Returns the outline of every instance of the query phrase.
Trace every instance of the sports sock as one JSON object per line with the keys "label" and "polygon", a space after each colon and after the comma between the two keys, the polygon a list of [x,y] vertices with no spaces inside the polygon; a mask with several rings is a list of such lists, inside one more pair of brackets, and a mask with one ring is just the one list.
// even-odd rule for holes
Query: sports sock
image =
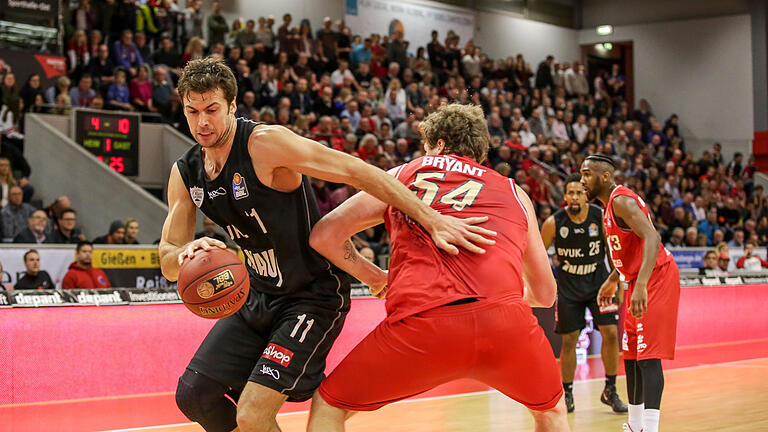
{"label": "sports sock", "polygon": [[610,385],[614,387],[615,387],[616,383],[616,375],[606,375],[606,379],[605,382],[606,386]]}
{"label": "sports sock", "polygon": [[571,382],[569,383],[563,382],[563,387],[565,392],[572,393],[573,385],[573,383]]}
{"label": "sports sock", "polygon": [[645,409],[643,413],[643,432],[658,432],[659,428],[660,410],[656,409]]}
{"label": "sports sock", "polygon": [[628,424],[634,432],[639,432],[643,429],[644,413],[644,404],[636,405],[628,404]]}

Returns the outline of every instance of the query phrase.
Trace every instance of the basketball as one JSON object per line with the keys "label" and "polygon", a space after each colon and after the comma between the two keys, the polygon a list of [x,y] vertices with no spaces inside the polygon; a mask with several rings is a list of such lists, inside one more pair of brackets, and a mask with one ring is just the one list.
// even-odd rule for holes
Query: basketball
{"label": "basketball", "polygon": [[178,282],[178,288],[181,299],[189,310],[201,317],[211,319],[219,319],[232,315],[246,302],[250,285],[248,273],[245,266],[236,255],[228,250],[217,248],[207,251],[202,250],[196,251],[192,259],[185,260],[181,267]]}

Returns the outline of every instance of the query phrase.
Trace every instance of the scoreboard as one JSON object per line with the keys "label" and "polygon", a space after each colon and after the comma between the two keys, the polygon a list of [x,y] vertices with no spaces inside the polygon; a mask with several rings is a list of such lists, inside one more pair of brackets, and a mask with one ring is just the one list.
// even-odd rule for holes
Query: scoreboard
{"label": "scoreboard", "polygon": [[127,176],[138,176],[138,148],[140,115],[132,113],[114,111],[86,110],[79,109],[74,111],[74,131],[75,141],[115,171]]}

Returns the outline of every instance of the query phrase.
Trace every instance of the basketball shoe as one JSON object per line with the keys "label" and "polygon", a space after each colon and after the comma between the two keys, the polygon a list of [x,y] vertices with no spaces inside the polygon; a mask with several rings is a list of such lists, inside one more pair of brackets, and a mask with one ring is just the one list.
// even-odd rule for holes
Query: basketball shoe
{"label": "basketball shoe", "polygon": [[616,390],[615,386],[609,384],[605,386],[600,399],[602,403],[611,406],[613,412],[618,413],[624,413],[628,412],[628,406],[622,402]]}

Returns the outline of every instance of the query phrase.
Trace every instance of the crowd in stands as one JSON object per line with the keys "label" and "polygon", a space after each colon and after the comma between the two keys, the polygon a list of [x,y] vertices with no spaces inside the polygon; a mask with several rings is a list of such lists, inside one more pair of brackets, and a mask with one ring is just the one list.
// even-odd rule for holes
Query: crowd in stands
{"label": "crowd in stands", "polygon": [[[644,198],[653,211],[653,221],[667,246],[768,245],[768,202],[761,187],[753,185],[754,160],[739,154],[726,161],[719,143],[696,159],[686,148],[677,114],[658,119],[650,103],[642,98],[636,108],[626,95],[626,78],[619,65],[588,74],[583,63],[548,56],[534,67],[522,54],[498,59],[489,58],[472,40],[464,41],[452,31],[442,35],[434,31],[426,47],[412,47],[400,31],[385,35],[363,33],[365,29],[350,29],[343,20],[325,19],[316,31],[306,18],[297,23],[289,13],[282,16],[280,25],[273,16],[229,22],[221,13],[220,2],[213,2],[211,11],[202,11],[200,0],[188,0],[185,8],[171,0],[150,0],[140,5],[130,1],[81,0],[77,8],[69,12],[67,55],[68,73],[49,88],[42,88],[38,74],[27,77],[23,84],[5,72],[1,92],[7,111],[23,122],[23,113],[47,110],[65,114],[72,107],[86,107],[154,113],[184,133],[189,133],[175,82],[186,62],[211,55],[225,60],[238,80],[237,116],[283,126],[336,150],[353,155],[386,170],[422,155],[419,122],[446,103],[478,103],[486,114],[492,144],[485,165],[513,179],[531,195],[541,222],[563,204],[563,178],[577,171],[586,155],[600,152],[613,158],[617,167],[616,178]],[[41,239],[43,222],[32,222],[32,208],[5,222],[6,213],[18,214],[18,187],[9,189],[9,210],[3,209],[4,238],[14,237],[21,231]],[[312,183],[322,212],[327,213],[357,191],[351,187],[316,180]],[[388,252],[386,232],[380,227],[357,235],[354,244],[380,254]],[[32,193],[27,189],[23,176],[18,183],[25,195]],[[105,240],[120,243],[112,230]],[[7,156],[16,171],[16,157]]]}

